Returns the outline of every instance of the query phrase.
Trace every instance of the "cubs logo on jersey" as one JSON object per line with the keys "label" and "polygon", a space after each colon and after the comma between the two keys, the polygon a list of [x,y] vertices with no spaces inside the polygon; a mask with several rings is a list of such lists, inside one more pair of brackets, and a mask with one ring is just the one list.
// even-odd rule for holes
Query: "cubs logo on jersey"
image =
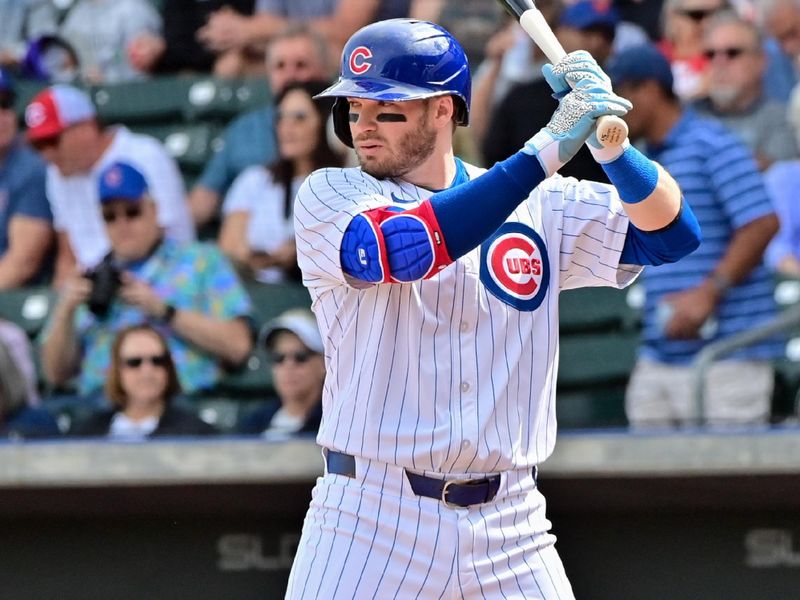
{"label": "cubs logo on jersey", "polygon": [[502,301],[522,311],[533,311],[541,304],[547,292],[550,275],[550,266],[544,241],[530,226],[515,222],[502,225],[492,237],[482,244],[480,274],[481,281],[492,294]]}
{"label": "cubs logo on jersey", "polygon": [[350,55],[348,63],[351,71],[357,75],[361,75],[367,72],[373,64],[367,60],[373,57],[372,53],[370,49],[364,46],[360,46],[355,48]]}

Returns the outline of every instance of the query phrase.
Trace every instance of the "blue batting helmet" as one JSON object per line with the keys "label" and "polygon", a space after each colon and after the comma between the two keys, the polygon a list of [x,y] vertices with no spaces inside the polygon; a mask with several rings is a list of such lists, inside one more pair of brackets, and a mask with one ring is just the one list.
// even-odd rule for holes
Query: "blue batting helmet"
{"label": "blue batting helmet", "polygon": [[471,80],[467,58],[460,44],[450,33],[440,26],[429,22],[409,19],[391,19],[370,24],[357,31],[348,41],[343,50],[340,76],[337,82],[318,96],[337,96],[333,111],[335,133],[346,145],[353,146],[349,125],[347,97],[389,101],[401,101],[427,98],[444,95],[454,95],[455,120],[458,125],[468,125],[471,93]]}

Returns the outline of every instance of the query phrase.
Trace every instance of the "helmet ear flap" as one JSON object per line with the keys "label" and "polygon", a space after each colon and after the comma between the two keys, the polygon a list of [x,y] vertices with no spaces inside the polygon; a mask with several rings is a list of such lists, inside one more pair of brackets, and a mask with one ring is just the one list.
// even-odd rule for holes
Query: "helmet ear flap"
{"label": "helmet ear flap", "polygon": [[341,142],[353,149],[353,141],[349,123],[349,103],[346,97],[336,97],[332,110],[334,131]]}

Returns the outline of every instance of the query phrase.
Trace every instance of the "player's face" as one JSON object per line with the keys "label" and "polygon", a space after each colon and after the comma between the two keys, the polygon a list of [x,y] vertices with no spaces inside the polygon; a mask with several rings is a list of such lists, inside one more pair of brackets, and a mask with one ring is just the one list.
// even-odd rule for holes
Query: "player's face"
{"label": "player's face", "polygon": [[126,407],[136,406],[140,408],[157,407],[163,400],[168,381],[168,374],[167,369],[163,363],[163,358],[167,351],[157,336],[147,331],[135,331],[128,334],[123,341],[119,349],[120,367],[120,382],[127,399]]}
{"label": "player's face", "polygon": [[312,399],[321,396],[322,387],[325,375],[325,369],[323,357],[319,354],[311,352],[296,335],[288,331],[278,332],[270,350],[270,356],[274,386],[283,403],[299,400]]}
{"label": "player's face", "polygon": [[401,177],[418,167],[428,159],[435,149],[437,132],[431,120],[430,102],[425,100],[412,100],[400,102],[389,102],[352,98],[349,102],[350,126],[359,163],[364,171],[377,178]]}
{"label": "player's face", "polygon": [[321,120],[310,96],[301,90],[297,89],[290,92],[284,96],[277,110],[277,122],[276,131],[280,155],[286,159],[297,161],[309,159],[312,153],[319,142],[319,133],[321,126]]}

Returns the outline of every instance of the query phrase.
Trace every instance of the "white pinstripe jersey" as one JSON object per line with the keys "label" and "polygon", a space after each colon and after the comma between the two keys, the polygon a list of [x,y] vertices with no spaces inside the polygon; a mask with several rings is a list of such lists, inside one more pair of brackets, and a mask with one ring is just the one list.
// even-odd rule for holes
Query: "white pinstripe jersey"
{"label": "white pinstripe jersey", "polygon": [[[415,470],[460,473],[485,473],[532,466],[543,461],[553,450],[556,435],[555,388],[558,359],[558,289],[604,285],[623,287],[635,279],[642,267],[618,264],[628,222],[614,187],[555,176],[544,181],[485,244],[463,256],[430,279],[404,284],[380,284],[357,289],[347,283],[338,257],[343,234],[352,217],[364,211],[393,204],[410,209],[432,193],[399,180],[377,180],[356,168],[316,170],[302,185],[295,200],[295,227],[299,262],[324,341],[327,375],[323,397],[323,419],[317,440],[322,446]],[[467,165],[471,179],[484,171]]]}

